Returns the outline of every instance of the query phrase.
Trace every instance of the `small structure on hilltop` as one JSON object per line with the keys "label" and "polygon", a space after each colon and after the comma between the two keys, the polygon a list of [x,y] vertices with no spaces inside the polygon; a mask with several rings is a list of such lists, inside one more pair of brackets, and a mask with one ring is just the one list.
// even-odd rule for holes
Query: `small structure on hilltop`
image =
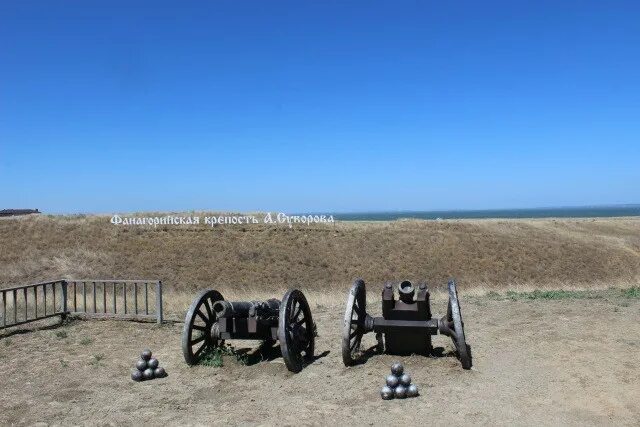
{"label": "small structure on hilltop", "polygon": [[21,215],[36,214],[40,214],[41,212],[37,209],[2,209],[4,210],[0,210],[0,217],[5,216],[16,216]]}

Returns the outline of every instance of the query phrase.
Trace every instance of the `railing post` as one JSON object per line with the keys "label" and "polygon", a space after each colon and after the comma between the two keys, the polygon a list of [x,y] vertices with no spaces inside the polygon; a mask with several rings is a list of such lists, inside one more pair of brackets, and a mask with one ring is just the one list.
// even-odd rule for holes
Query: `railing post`
{"label": "railing post", "polygon": [[3,301],[3,318],[2,316],[3,323],[3,327],[6,327],[6,321],[7,317],[6,310],[6,300],[7,294],[4,290],[2,293]]}
{"label": "railing post", "polygon": [[149,310],[148,305],[149,307],[148,300],[148,284],[146,281],[144,284],[144,291],[145,309],[145,314],[147,315],[149,314]]}
{"label": "railing post", "polygon": [[27,291],[27,287],[25,287],[24,289],[23,287],[23,292],[25,307],[24,313],[25,315],[25,321],[28,320],[28,304]]}
{"label": "railing post", "polygon": [[97,313],[96,304],[97,304],[96,291],[96,283],[94,280],[92,283],[93,301],[93,313]]}
{"label": "railing post", "polygon": [[62,280],[61,284],[62,290],[62,319],[64,320],[66,317],[68,313],[68,303],[67,298],[68,294],[68,290],[67,288],[68,284],[66,280]]}
{"label": "railing post", "polygon": [[135,313],[137,316],[138,312],[138,287],[137,282],[134,282],[134,307]]}
{"label": "railing post", "polygon": [[14,323],[17,323],[17,312],[18,308],[17,303],[17,290],[15,289],[14,288],[13,292],[14,314]]}
{"label": "railing post", "polygon": [[113,310],[113,314],[117,314],[117,302],[116,289],[116,285],[114,281],[112,284],[112,294]]}
{"label": "railing post", "polygon": [[162,288],[162,282],[158,281],[156,285],[156,309],[157,323],[162,325],[163,321],[163,311]]}
{"label": "railing post", "polygon": [[88,313],[87,306],[87,296],[86,281],[83,281],[83,311],[84,313]]}

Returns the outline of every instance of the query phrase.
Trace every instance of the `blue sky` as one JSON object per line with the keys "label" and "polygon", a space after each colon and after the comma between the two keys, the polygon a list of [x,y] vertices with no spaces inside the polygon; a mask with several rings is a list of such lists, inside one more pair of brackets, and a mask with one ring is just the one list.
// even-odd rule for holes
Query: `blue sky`
{"label": "blue sky", "polygon": [[290,211],[343,211],[465,209],[640,203],[640,3],[634,1],[437,2],[433,1],[296,1],[287,2],[239,1],[184,2],[10,1],[0,2],[0,208],[38,208],[49,213],[211,209]]}

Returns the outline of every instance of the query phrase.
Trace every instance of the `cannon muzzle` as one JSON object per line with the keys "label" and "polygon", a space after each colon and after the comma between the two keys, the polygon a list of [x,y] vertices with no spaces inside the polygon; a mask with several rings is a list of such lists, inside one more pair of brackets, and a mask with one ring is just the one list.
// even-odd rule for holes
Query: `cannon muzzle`
{"label": "cannon muzzle", "polygon": [[412,284],[408,281],[403,281],[399,286],[398,290],[399,292],[399,296],[401,301],[408,304],[413,302],[415,291],[415,289]]}

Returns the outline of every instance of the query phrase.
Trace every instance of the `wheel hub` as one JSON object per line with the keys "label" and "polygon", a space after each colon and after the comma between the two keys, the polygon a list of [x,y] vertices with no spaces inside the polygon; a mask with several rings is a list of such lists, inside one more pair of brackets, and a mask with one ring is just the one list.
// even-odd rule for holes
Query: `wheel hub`
{"label": "wheel hub", "polygon": [[221,334],[218,322],[214,322],[211,327],[209,333],[212,340],[215,341],[219,340]]}
{"label": "wheel hub", "polygon": [[292,334],[295,342],[302,345],[306,344],[307,340],[307,331],[300,325],[296,325],[293,327]]}

